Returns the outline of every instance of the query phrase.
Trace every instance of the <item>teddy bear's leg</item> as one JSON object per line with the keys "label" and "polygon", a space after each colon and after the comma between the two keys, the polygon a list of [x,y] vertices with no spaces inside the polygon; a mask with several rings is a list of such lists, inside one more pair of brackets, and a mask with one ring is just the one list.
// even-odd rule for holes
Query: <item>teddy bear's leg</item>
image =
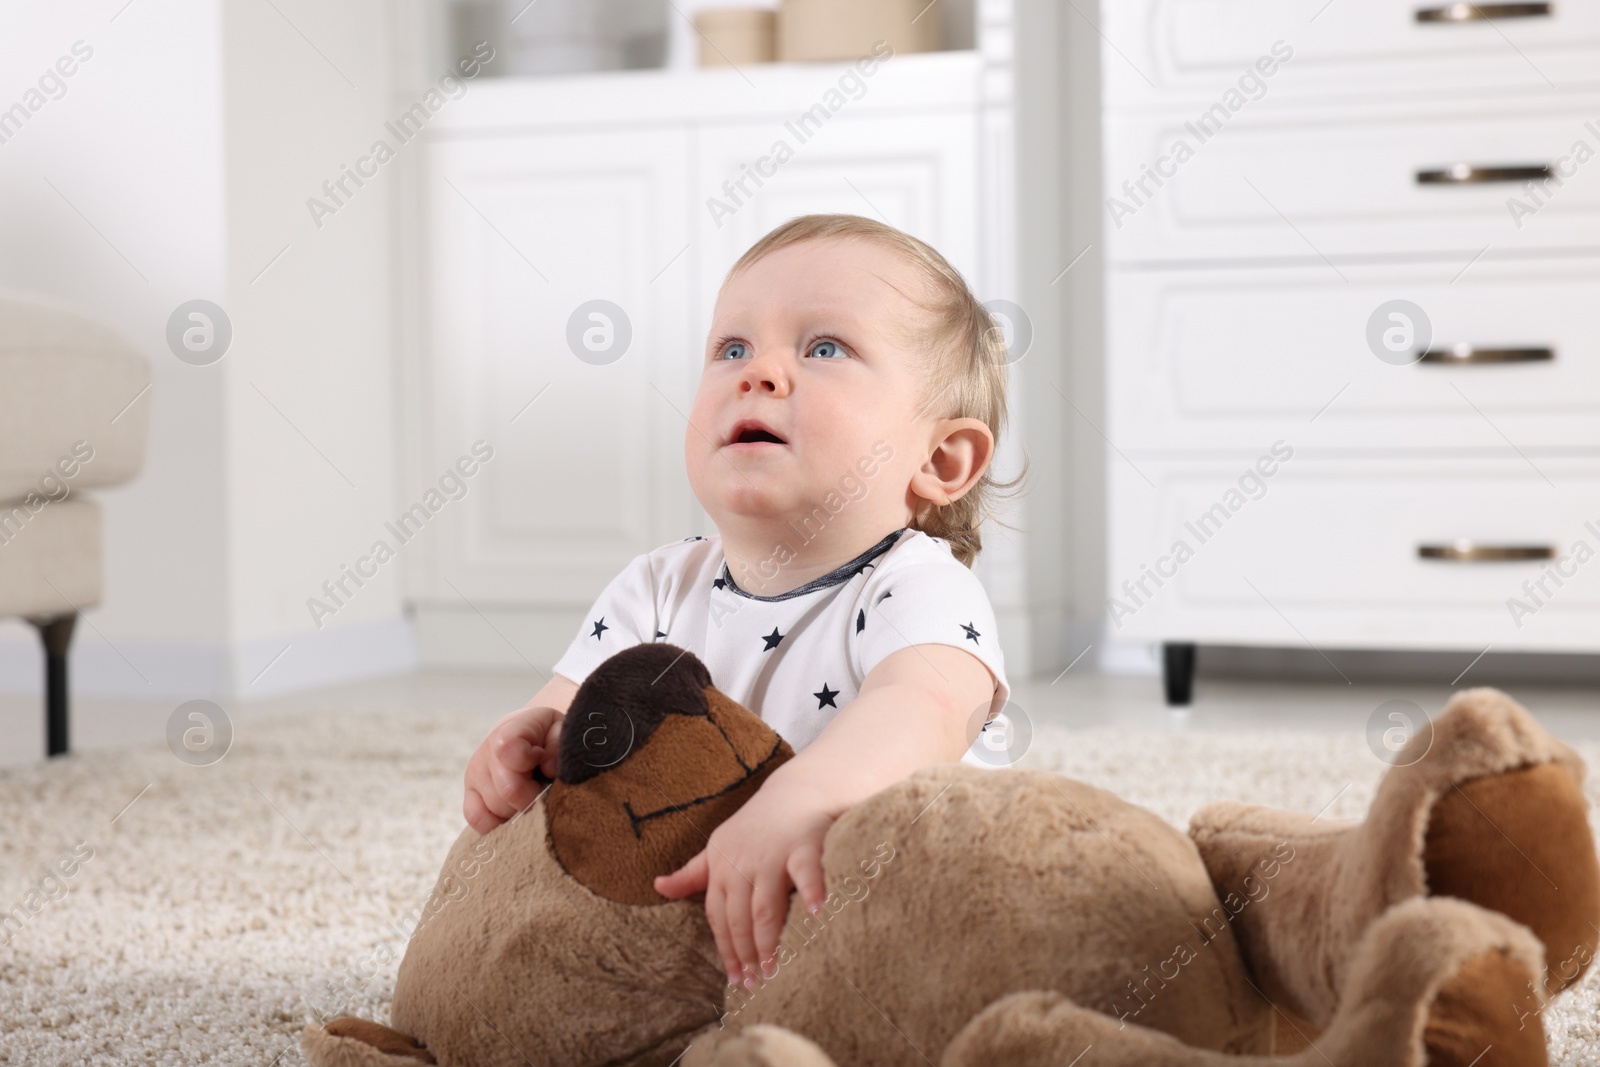
{"label": "teddy bear's leg", "polygon": [[437,1062],[434,1055],[410,1036],[378,1023],[351,1016],[341,1016],[330,1020],[325,1026],[308,1026],[301,1034],[302,1049],[311,1067],[416,1067]]}
{"label": "teddy bear's leg", "polygon": [[1077,1006],[1056,992],[1013,993],[989,1006],[960,1031],[944,1052],[940,1067],[987,1067],[998,1062],[1014,1067],[1339,1067],[1543,1067],[1548,1062],[1539,1014],[1542,947],[1528,930],[1495,913],[1458,900],[1418,899],[1396,906],[1375,922],[1354,954],[1346,996],[1323,1033],[1297,1055],[1286,1057],[1242,1056],[1193,1048],[1168,1035]]}
{"label": "teddy bear's leg", "polygon": [[1385,776],[1365,822],[1356,823],[1235,804],[1209,806],[1194,817],[1190,829],[1225,908],[1219,919],[1232,925],[1268,999],[1317,1026],[1325,1025],[1337,1004],[1353,947],[1370,922],[1392,905],[1417,896],[1457,897],[1483,905],[1530,927],[1545,944],[1551,993],[1580,978],[1593,957],[1600,934],[1600,868],[1582,789],[1583,763],[1569,747],[1547,734],[1527,712],[1498,691],[1481,689],[1457,693],[1430,730],[1417,733]]}

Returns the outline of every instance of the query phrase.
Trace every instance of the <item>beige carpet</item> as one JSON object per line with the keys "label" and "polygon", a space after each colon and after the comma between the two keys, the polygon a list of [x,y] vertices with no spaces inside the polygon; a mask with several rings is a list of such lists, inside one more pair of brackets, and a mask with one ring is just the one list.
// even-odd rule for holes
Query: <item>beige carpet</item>
{"label": "beige carpet", "polygon": [[[425,899],[447,848],[460,829],[460,774],[469,753],[494,718],[479,714],[349,713],[245,720],[227,757],[209,768],[184,766],[161,744],[79,754],[55,763],[0,772],[0,912],[20,907],[30,918],[8,940],[0,927],[0,1064],[302,1065],[296,1037],[317,1004],[385,1020],[402,939],[394,927]],[[1360,737],[1043,732],[1037,734],[1025,764],[1055,769],[1109,788],[1179,824],[1209,799],[1235,798],[1349,817],[1362,813],[1382,768]],[[1548,1020],[1554,1063],[1600,1064],[1599,980],[1593,972]],[[90,853],[68,879],[57,864]],[[1591,766],[1600,766],[1600,744],[1581,748]]]}

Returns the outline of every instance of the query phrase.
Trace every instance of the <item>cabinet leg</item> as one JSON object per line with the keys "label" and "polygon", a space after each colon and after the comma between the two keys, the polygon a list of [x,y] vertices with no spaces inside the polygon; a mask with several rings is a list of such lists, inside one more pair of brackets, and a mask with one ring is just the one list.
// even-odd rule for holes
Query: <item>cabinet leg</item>
{"label": "cabinet leg", "polygon": [[69,728],[67,655],[76,621],[75,612],[50,618],[28,620],[38,629],[45,652],[45,703],[47,746],[47,756],[52,757],[67,753],[70,747]]}
{"label": "cabinet leg", "polygon": [[1162,647],[1163,679],[1166,703],[1170,706],[1186,706],[1191,704],[1196,660],[1196,645],[1192,643],[1164,643]]}

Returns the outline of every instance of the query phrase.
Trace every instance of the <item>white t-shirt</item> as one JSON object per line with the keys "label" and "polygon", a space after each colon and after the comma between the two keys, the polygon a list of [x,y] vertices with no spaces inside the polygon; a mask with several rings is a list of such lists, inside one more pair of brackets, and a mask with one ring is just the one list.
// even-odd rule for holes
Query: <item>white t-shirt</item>
{"label": "white t-shirt", "polygon": [[[608,656],[645,641],[663,641],[685,648],[702,660],[718,690],[756,712],[798,751],[807,746],[859,691],[865,678],[887,655],[916,644],[943,644],[965,649],[987,665],[997,685],[986,707],[972,709],[973,717],[994,715],[985,732],[1010,728],[1001,711],[1009,695],[992,607],[978,578],[954,557],[945,541],[908,528],[894,531],[854,559],[788,593],[767,597],[740,590],[729,573],[718,537],[686,539],[638,556],[603,590],[554,671],[579,684]],[[980,759],[970,750],[961,762],[994,767],[996,758]]]}

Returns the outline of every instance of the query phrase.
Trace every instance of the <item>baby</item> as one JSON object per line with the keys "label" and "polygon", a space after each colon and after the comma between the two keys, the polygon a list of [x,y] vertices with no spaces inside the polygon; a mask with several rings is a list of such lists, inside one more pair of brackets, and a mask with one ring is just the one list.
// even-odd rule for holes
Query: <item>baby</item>
{"label": "baby", "polygon": [[992,608],[970,566],[980,549],[979,522],[987,494],[1003,487],[987,473],[1005,416],[1006,363],[999,331],[958,274],[932,247],[886,225],[855,216],[805,216],[781,225],[735,263],[720,292],[685,441],[688,478],[719,536],[692,537],[636,557],[603,591],[546,684],[527,706],[500,721],[471,758],[466,774],[464,817],[483,834],[534,802],[541,788],[532,771],[555,777],[563,716],[580,682],[604,659],[639,642],[670,641],[699,656],[719,690],[763,716],[796,752],[684,867],[655,881],[658,893],[676,899],[704,891],[707,916],[731,983],[750,985],[772,965],[794,889],[813,913],[824,902],[821,845],[832,822],[853,805],[923,766],[972,757],[969,746],[1009,697]]}

